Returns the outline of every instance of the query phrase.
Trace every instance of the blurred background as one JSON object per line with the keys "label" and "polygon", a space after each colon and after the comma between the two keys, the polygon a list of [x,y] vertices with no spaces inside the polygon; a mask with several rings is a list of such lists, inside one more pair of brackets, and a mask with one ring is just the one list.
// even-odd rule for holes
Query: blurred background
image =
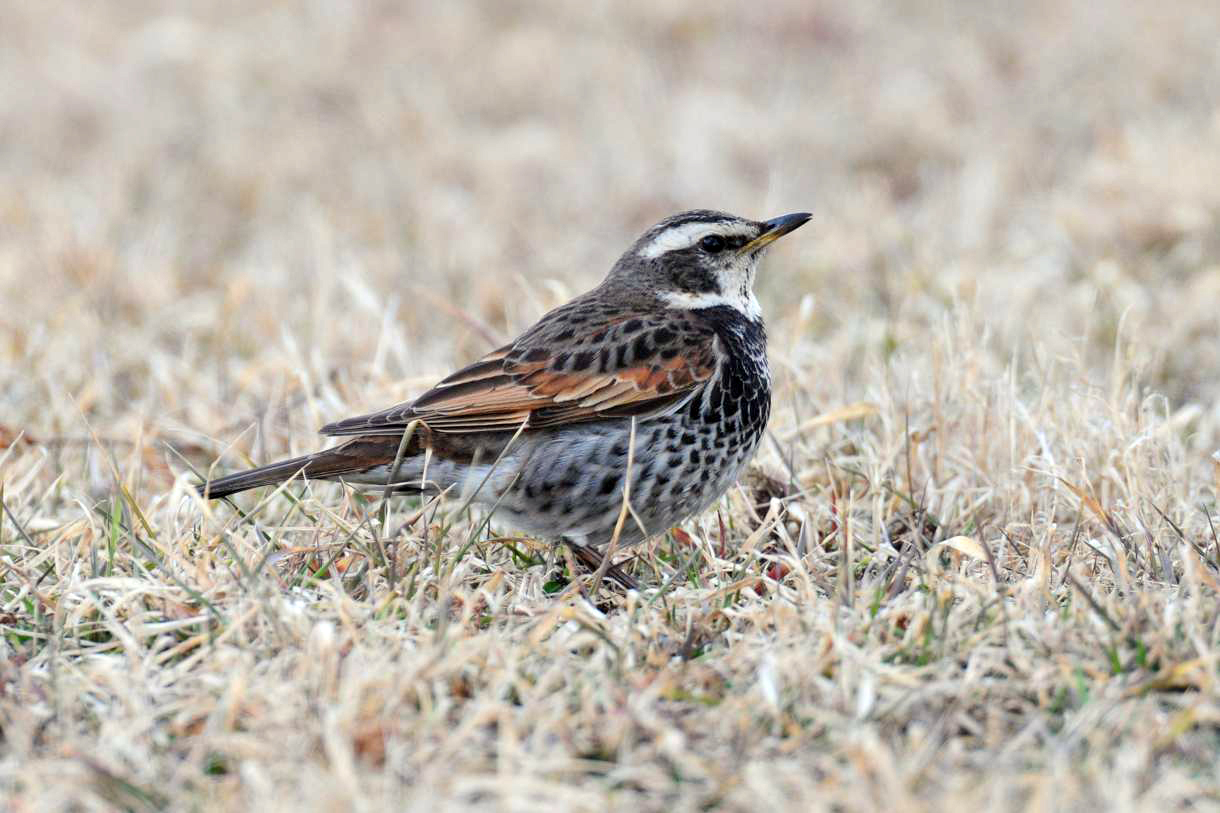
{"label": "blurred background", "polygon": [[1166,394],[1172,411],[1191,404],[1199,450],[1215,444],[1220,368],[1215,315],[1220,298],[1220,17],[1213,2],[834,2],[350,3],[6,3],[0,6],[0,403],[0,438],[82,438],[89,430],[124,443],[168,439],[207,461],[230,443],[259,459],[312,446],[317,424],[413,395],[435,377],[527,326],[546,309],[595,284],[641,229],[676,210],[709,206],[759,218],[808,209],[815,221],[774,252],[759,282],[778,367],[809,395],[804,414],[929,383],[964,338],[1033,389],[1058,360],[1085,376],[1108,373],[1119,354],[1144,386]]}
{"label": "blurred background", "polygon": [[[504,809],[1199,809],[1201,788],[1216,800],[1216,593],[1220,420],[1220,22],[1216,0],[1029,0],[1025,2],[668,2],[81,2],[0,0],[0,793],[21,809],[369,809],[474,805]],[[191,502],[189,466],[220,471],[319,448],[322,423],[408,399],[599,280],[644,227],[695,206],[761,218],[810,210],[815,219],[772,251],[758,280],[776,385],[770,435],[742,484],[686,531],[641,547],[636,574],[655,594],[592,607],[540,542],[484,543],[480,524],[399,500],[387,512],[332,485],[271,498],[250,514]]]}

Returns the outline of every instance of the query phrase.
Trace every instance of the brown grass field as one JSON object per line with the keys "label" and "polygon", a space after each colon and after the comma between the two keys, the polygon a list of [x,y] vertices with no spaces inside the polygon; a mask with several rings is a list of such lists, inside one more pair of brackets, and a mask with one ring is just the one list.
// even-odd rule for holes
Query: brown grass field
{"label": "brown grass field", "polygon": [[[8,2],[0,8],[0,810],[185,810],[1199,810],[1220,808],[1220,17],[1214,1],[856,2],[314,3]],[[382,500],[333,484],[293,485],[207,506],[193,494],[194,472],[221,472],[320,447],[320,424],[408,398],[599,280],[630,240],[657,218],[698,206],[762,217],[809,209],[816,219],[773,251],[759,280],[777,386],[769,437],[746,479],[708,513],[625,557],[640,591],[597,590],[548,544],[490,529],[456,501]]]}

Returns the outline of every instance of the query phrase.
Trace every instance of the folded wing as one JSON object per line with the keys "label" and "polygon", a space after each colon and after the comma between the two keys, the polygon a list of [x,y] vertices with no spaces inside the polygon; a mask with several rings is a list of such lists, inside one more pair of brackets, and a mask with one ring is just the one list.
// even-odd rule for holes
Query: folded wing
{"label": "folded wing", "polygon": [[557,330],[545,320],[514,343],[501,348],[448,377],[413,402],[401,404],[390,409],[329,424],[321,430],[326,435],[398,435],[413,420],[419,420],[435,432],[450,433],[514,430],[525,422],[528,430],[617,417],[650,417],[682,405],[714,373],[717,349],[714,333],[693,323],[659,325],[640,317],[617,315],[580,326],[581,337],[566,341],[556,341]]}

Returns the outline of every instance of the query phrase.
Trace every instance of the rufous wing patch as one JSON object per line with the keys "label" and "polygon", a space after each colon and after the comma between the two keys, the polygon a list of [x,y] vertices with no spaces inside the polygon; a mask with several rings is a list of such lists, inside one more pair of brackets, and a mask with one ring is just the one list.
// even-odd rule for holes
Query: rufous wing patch
{"label": "rufous wing patch", "polygon": [[711,377],[715,368],[714,340],[694,331],[683,334],[675,329],[674,338],[663,347],[652,347],[645,357],[601,370],[564,370],[563,357],[553,349],[505,347],[452,374],[412,403],[324,427],[326,434],[397,434],[410,420],[419,420],[435,432],[503,431],[527,423],[528,427],[550,426],[614,417],[651,414],[680,402],[696,387]]}

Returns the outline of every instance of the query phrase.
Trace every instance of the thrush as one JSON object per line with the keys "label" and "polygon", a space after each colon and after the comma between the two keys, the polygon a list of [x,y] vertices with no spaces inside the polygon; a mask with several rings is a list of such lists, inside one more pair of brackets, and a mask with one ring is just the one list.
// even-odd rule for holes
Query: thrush
{"label": "thrush", "polygon": [[220,478],[198,486],[204,497],[217,498],[294,478],[334,480],[410,493],[464,489],[475,502],[494,509],[494,521],[540,537],[557,539],[586,550],[602,549],[613,539],[626,546],[665,531],[709,506],[734,483],[758,446],[770,414],[771,383],[763,318],[752,288],[760,260],[773,241],[806,223],[811,214],[795,213],[760,222],[717,211],[695,210],[669,217],[646,231],[616,262],[600,286],[551,311],[512,342],[447,377],[413,401],[323,426],[322,435],[352,438],[333,448]]}

